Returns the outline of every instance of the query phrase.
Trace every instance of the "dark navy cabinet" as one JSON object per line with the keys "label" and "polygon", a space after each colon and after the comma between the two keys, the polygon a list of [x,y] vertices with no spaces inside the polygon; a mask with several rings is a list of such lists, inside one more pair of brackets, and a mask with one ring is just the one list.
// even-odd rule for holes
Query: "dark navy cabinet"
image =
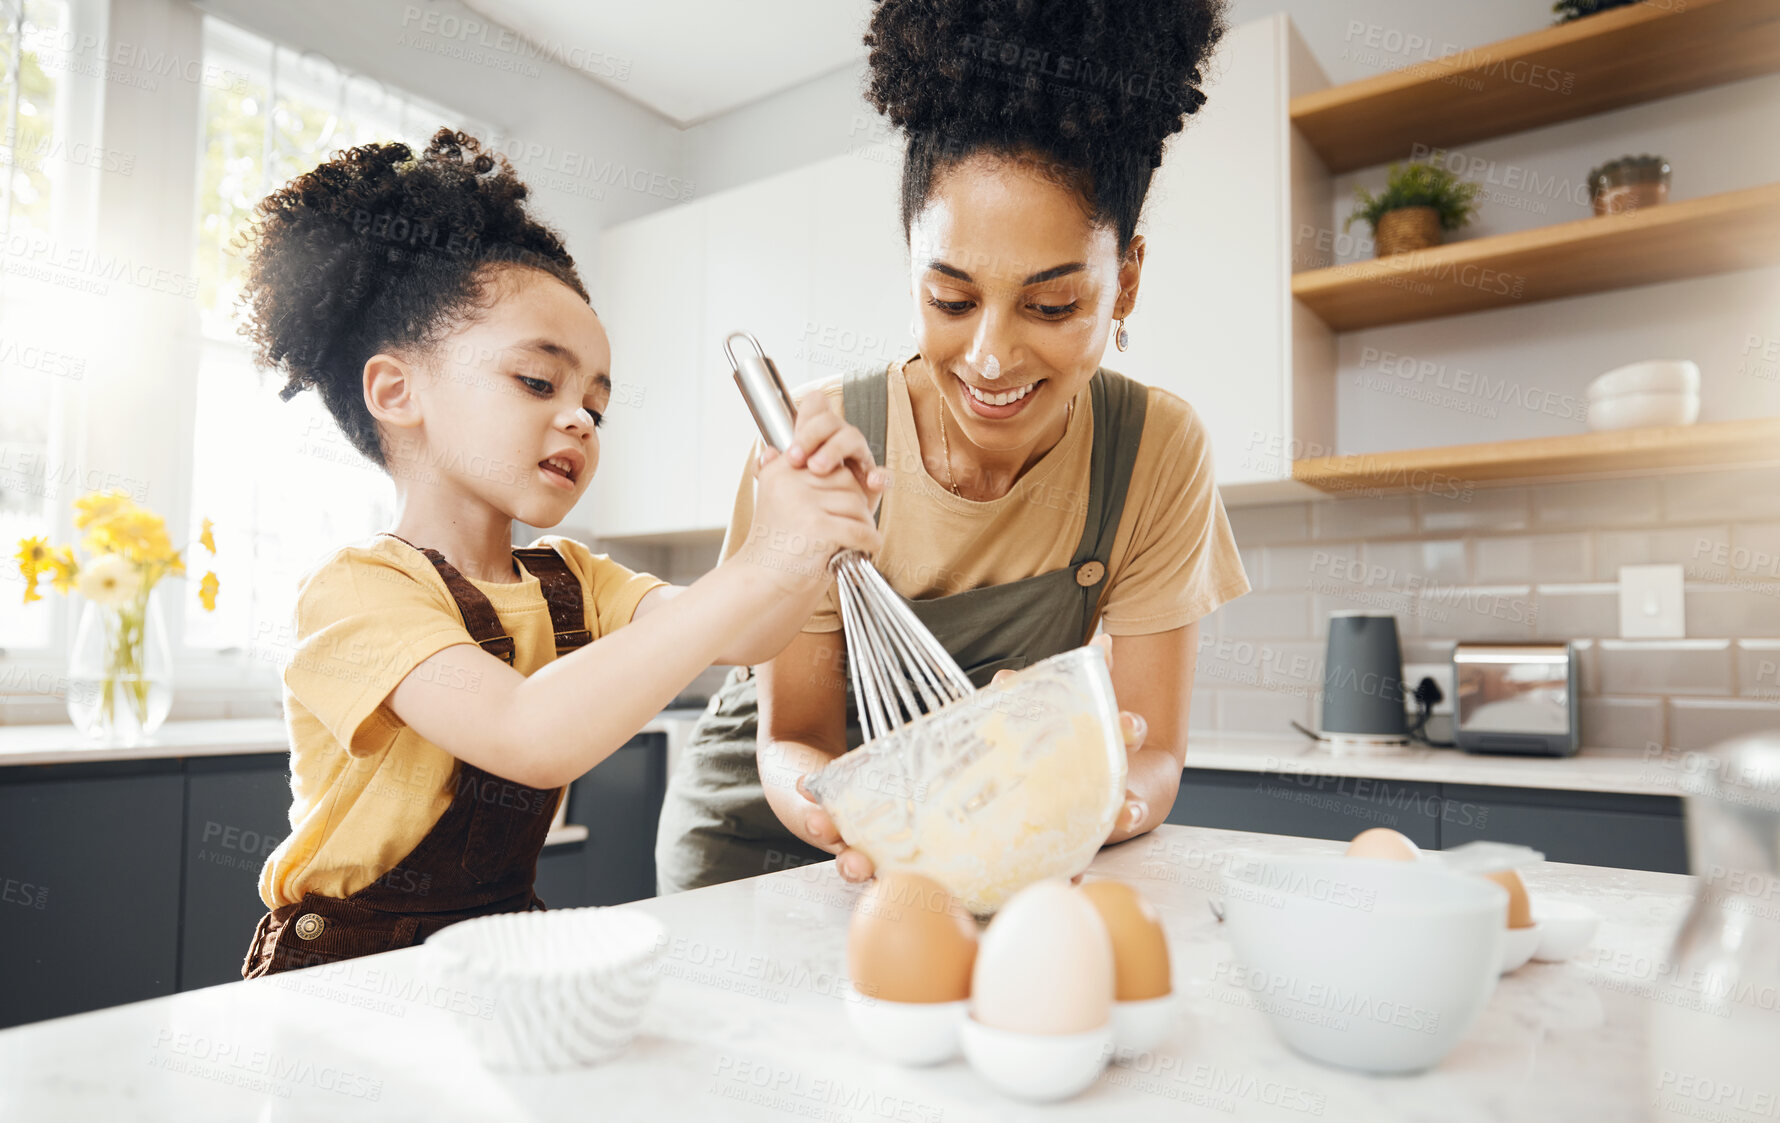
{"label": "dark navy cabinet", "polygon": [[[0,1028],[237,980],[261,905],[257,881],[266,857],[287,835],[290,798],[287,753],[0,767]],[[538,893],[552,907],[617,904],[654,895],[654,837],[666,784],[666,734],[641,734],[571,787],[567,821],[588,828],[587,840],[547,847],[539,862]]]}
{"label": "dark navy cabinet", "polygon": [[174,993],[177,983],[184,777],[178,760],[0,768],[0,1027]]}
{"label": "dark navy cabinet", "polygon": [[1281,773],[1187,769],[1168,823],[1346,841],[1371,826],[1398,830],[1424,849],[1443,849],[1480,839],[1526,844],[1541,850],[1550,861],[1680,873],[1688,872],[1682,805],[1678,797],[1515,788],[1444,783],[1419,783]]}

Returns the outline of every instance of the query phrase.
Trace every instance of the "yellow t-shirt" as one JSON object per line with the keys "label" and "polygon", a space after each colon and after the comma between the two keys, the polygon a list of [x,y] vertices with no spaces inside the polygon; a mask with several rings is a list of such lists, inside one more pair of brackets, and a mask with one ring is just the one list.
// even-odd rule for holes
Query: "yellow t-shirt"
{"label": "yellow t-shirt", "polygon": [[[284,709],[291,748],[292,832],[267,860],[260,877],[260,896],[269,909],[297,901],[310,892],[337,898],[349,896],[389,871],[417,846],[450,805],[455,757],[415,733],[384,703],[396,686],[425,659],[450,645],[474,643],[442,578],[422,553],[393,537],[381,535],[339,549],[305,575],[298,597],[292,634],[275,640],[291,656],[283,669]],[[579,579],[589,629],[595,640],[628,623],[642,597],[665,582],[634,572],[572,539],[547,534],[530,545],[554,547]],[[514,669],[526,675],[556,658],[552,623],[538,577],[526,571],[521,581],[500,583],[469,579],[488,598],[515,645]]]}
{"label": "yellow t-shirt", "polygon": [[[1091,388],[1083,385],[1063,437],[1000,498],[983,502],[960,498],[929,475],[921,459],[903,362],[890,365],[885,457],[893,482],[883,499],[880,523],[885,543],[874,562],[897,592],[915,601],[1027,578],[1070,566],[1086,520],[1093,425]],[[1214,479],[1212,451],[1202,423],[1187,401],[1151,386],[1139,446],[1111,553],[1098,618],[1108,635],[1140,635],[1172,630],[1195,622],[1250,589]],[[723,549],[725,558],[741,546],[752,520],[755,461],[751,454],[741,481]],[[830,633],[842,628],[833,586],[803,630]],[[842,382],[836,377],[800,390],[827,392],[836,413],[842,412]]]}

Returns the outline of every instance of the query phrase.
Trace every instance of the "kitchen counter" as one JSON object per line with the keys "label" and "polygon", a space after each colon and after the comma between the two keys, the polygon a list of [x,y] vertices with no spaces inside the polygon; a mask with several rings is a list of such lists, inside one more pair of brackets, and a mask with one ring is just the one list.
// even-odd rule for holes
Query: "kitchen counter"
{"label": "kitchen counter", "polygon": [[[1587,748],[1569,759],[1481,755],[1422,747],[1382,752],[1335,753],[1295,736],[1290,738],[1194,734],[1189,738],[1188,767],[1213,770],[1470,784],[1491,786],[1654,795],[1678,795],[1676,783],[1685,761],[1681,753]],[[286,751],[288,744],[283,720],[274,718],[168,722],[149,744],[129,748],[88,746],[71,724],[0,727],[0,766],[227,755]],[[683,741],[702,709],[666,709],[639,732],[668,732],[670,775]]]}
{"label": "kitchen counter", "polygon": [[252,982],[239,982],[0,1032],[0,1115],[36,1120],[110,1118],[194,1120],[694,1118],[946,1121],[1029,1118],[1086,1120],[1214,1117],[1472,1121],[1640,1118],[1646,1103],[1643,1050],[1661,963],[1688,901],[1693,879],[1679,875],[1546,863],[1523,871],[1532,895],[1585,901],[1604,916],[1594,947],[1568,964],[1530,964],[1504,979],[1466,1040],[1434,1070],[1410,1077],[1373,1078],[1323,1067],[1292,1054],[1273,1036],[1253,995],[1232,972],[1231,951],[1207,905],[1220,871],[1235,853],[1337,853],[1339,842],[1168,826],[1099,855],[1092,873],[1131,880],[1159,907],[1169,934],[1179,1008],[1171,1037],[1157,1050],[1106,1070],[1098,1084],[1066,1104],[1038,1108],[1003,1099],[959,1060],[930,1070],[905,1070],[869,1057],[856,1042],[845,1019],[845,926],[859,888],[841,883],[829,862],[629,906],[657,916],[671,933],[661,984],[637,1042],[606,1066],[543,1077],[491,1072],[478,1063],[457,1027],[477,999],[433,986],[424,946]]}
{"label": "kitchen counter", "polygon": [[[166,722],[148,743],[132,747],[103,746],[87,742],[71,723],[0,727],[0,765],[56,764],[237,755],[288,751],[289,743],[283,718]],[[674,734],[690,726],[702,709],[670,709],[663,711],[638,733],[665,732]]]}
{"label": "kitchen counter", "polygon": [[1537,757],[1465,753],[1455,749],[1434,749],[1418,745],[1402,749],[1335,751],[1318,745],[1301,736],[1281,737],[1190,734],[1187,759],[1188,768],[1267,773],[1285,776],[1332,776],[1522,788],[1670,796],[1681,794],[1677,782],[1690,761],[1685,753],[1653,747],[1649,751],[1585,748],[1572,757]]}

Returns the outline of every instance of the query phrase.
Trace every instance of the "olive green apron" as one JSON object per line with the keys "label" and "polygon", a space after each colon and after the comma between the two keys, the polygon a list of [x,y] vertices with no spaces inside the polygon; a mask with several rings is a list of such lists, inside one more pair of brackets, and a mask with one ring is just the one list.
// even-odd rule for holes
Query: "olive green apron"
{"label": "olive green apron", "polygon": [[[1108,565],[1144,423],[1148,387],[1102,369],[1090,381],[1093,426],[1086,519],[1069,567],[1003,584],[907,603],[980,688],[1003,668],[1019,669],[1087,642],[1094,628]],[[764,797],[756,762],[757,694],[750,667],[734,669],[696,724],[670,780],[659,822],[656,855],[658,893],[663,894],[721,883],[832,858],[799,839],[782,824]],[[865,435],[878,464],[884,463],[888,413],[888,369],[848,374],[843,381],[843,415]],[[847,693],[847,746],[854,749],[863,741],[849,687]]]}

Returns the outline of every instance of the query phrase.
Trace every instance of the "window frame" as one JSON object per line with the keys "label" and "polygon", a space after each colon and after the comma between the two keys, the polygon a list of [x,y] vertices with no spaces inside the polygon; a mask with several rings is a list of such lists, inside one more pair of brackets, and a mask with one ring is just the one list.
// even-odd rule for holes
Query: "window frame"
{"label": "window frame", "polygon": [[[184,616],[187,588],[203,570],[202,560],[187,556],[192,576],[176,579],[162,599],[173,665],[177,701],[216,710],[215,716],[270,716],[282,697],[279,668],[254,657],[250,641],[218,648],[188,644]],[[440,113],[443,120],[482,138],[491,148],[501,145],[505,129],[370,74],[357,72],[213,14],[201,11],[191,48],[207,65],[233,66],[240,58],[211,50],[205,26],[213,22],[265,46],[271,70],[268,91],[267,143],[261,162],[261,197],[276,185],[266,182],[272,142],[270,115],[278,103],[277,71],[280,54],[319,58],[335,71],[337,104],[345,106],[355,83],[367,83],[395,102],[397,118],[405,125],[413,112]],[[64,678],[79,606],[75,598],[50,593],[36,607],[54,613],[46,646],[0,648],[0,723],[50,721],[39,710],[63,706],[61,695],[6,684],[59,682]],[[164,412],[129,422],[189,443],[196,435],[196,390],[206,347],[226,347],[246,358],[249,348],[230,333],[208,333],[194,307],[189,336],[182,345],[176,377],[183,382],[158,401]],[[65,382],[53,391],[60,423],[51,430],[50,454],[78,458],[93,412],[103,413],[109,403],[93,400],[80,384]],[[206,124],[203,97],[196,99],[190,128],[173,131],[168,140],[188,143],[191,165],[198,169],[189,203],[193,220],[187,265],[194,277],[201,248],[202,182]],[[195,479],[191,454],[185,450],[170,500],[154,505],[167,519],[175,542],[185,537],[176,521],[192,507]],[[50,541],[76,543],[72,502],[86,487],[62,488],[47,505]],[[108,0],[64,0],[72,25],[105,27]],[[0,0],[0,19],[23,20],[23,0]],[[70,73],[68,81],[103,84],[103,78]],[[101,138],[107,134],[110,121],[96,120]]]}

